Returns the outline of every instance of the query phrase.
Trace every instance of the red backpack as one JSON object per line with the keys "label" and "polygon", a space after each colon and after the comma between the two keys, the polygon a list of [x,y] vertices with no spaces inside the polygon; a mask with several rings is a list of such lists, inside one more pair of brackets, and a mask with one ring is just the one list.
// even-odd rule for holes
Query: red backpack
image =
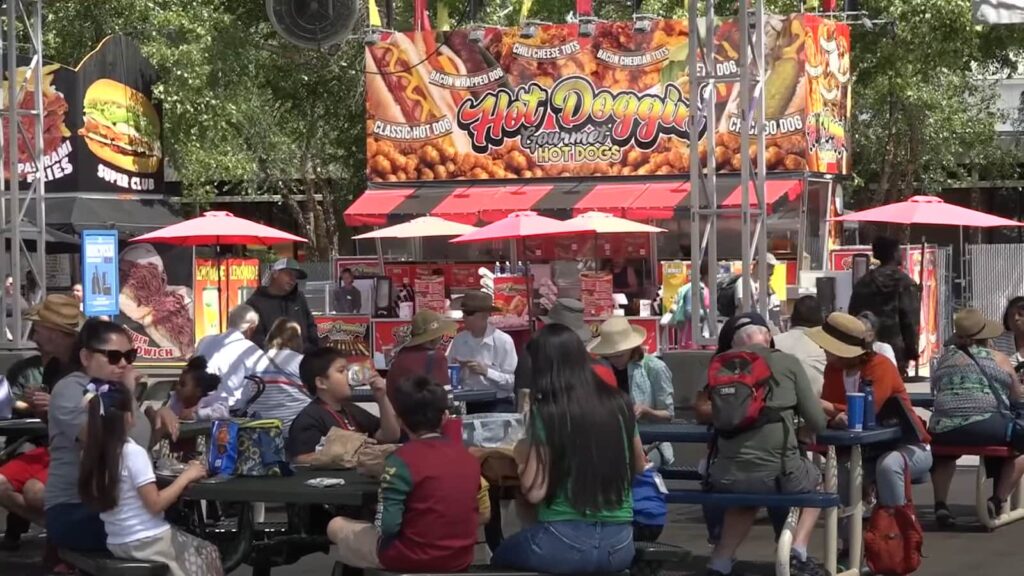
{"label": "red backpack", "polygon": [[719,354],[712,359],[709,366],[707,391],[710,399],[712,411],[712,422],[716,433],[723,437],[728,438],[779,419],[777,412],[765,407],[771,389],[772,375],[771,369],[762,354],[747,350],[734,350]]}
{"label": "red backpack", "polygon": [[872,514],[864,535],[865,557],[868,566],[874,574],[885,576],[903,576],[914,572],[921,566],[923,542],[923,531],[917,519],[911,495],[911,482],[909,465],[904,455],[905,467],[905,505],[897,507],[878,506]]}

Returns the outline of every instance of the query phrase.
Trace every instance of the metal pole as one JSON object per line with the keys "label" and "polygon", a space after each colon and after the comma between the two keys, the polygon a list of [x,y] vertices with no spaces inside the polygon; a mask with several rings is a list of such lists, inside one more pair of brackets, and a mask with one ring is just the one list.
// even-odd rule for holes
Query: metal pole
{"label": "metal pole", "polygon": [[3,224],[11,226],[7,235],[10,239],[11,248],[9,254],[11,260],[10,272],[14,280],[15,296],[14,313],[12,317],[13,326],[9,327],[15,346],[20,348],[23,342],[22,325],[22,313],[18,304],[22,277],[21,268],[21,235],[20,226],[21,216],[20,199],[21,187],[18,170],[19,156],[19,104],[20,98],[17,59],[17,31],[18,1],[8,0],[6,4],[6,52],[7,100],[7,127],[8,170],[10,186],[8,196],[10,204],[10,221]]}

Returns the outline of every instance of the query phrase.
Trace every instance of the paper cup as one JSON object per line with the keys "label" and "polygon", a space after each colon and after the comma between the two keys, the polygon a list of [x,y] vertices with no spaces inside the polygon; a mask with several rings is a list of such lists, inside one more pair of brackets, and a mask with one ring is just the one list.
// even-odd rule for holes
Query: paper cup
{"label": "paper cup", "polygon": [[639,302],[639,316],[646,317],[651,315],[652,305],[652,300],[642,299]]}
{"label": "paper cup", "polygon": [[403,302],[399,304],[399,318],[403,320],[411,320],[414,314],[414,303],[410,302]]}
{"label": "paper cup", "polygon": [[847,405],[848,429],[854,431],[862,431],[864,422],[865,395],[862,393],[847,393]]}

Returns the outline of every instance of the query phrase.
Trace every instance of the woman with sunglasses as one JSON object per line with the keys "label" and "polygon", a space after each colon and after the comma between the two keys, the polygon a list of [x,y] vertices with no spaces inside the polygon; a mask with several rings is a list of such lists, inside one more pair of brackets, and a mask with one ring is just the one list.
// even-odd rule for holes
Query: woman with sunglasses
{"label": "woman with sunglasses", "polygon": [[[48,480],[44,496],[49,540],[57,547],[80,551],[106,551],[106,531],[98,513],[81,503],[78,487],[81,442],[80,437],[87,419],[87,409],[82,400],[90,383],[123,387],[132,399],[138,374],[132,366],[137,356],[126,328],[109,321],[90,319],[81,328],[77,344],[77,350],[72,359],[77,365],[74,371],[57,382],[51,395],[48,422],[51,456]],[[133,401],[134,423],[128,435],[139,445],[149,449],[153,427],[169,429],[176,438],[177,420],[167,408],[151,414],[152,421],[142,416]]]}

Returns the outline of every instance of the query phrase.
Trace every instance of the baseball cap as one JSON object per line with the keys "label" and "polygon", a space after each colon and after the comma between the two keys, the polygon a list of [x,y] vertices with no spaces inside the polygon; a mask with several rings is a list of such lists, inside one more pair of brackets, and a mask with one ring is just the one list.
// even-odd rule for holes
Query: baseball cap
{"label": "baseball cap", "polygon": [[296,274],[296,278],[300,280],[304,280],[307,278],[307,274],[300,266],[296,260],[289,258],[283,258],[276,261],[271,268],[271,272],[275,272],[283,270],[291,270]]}

